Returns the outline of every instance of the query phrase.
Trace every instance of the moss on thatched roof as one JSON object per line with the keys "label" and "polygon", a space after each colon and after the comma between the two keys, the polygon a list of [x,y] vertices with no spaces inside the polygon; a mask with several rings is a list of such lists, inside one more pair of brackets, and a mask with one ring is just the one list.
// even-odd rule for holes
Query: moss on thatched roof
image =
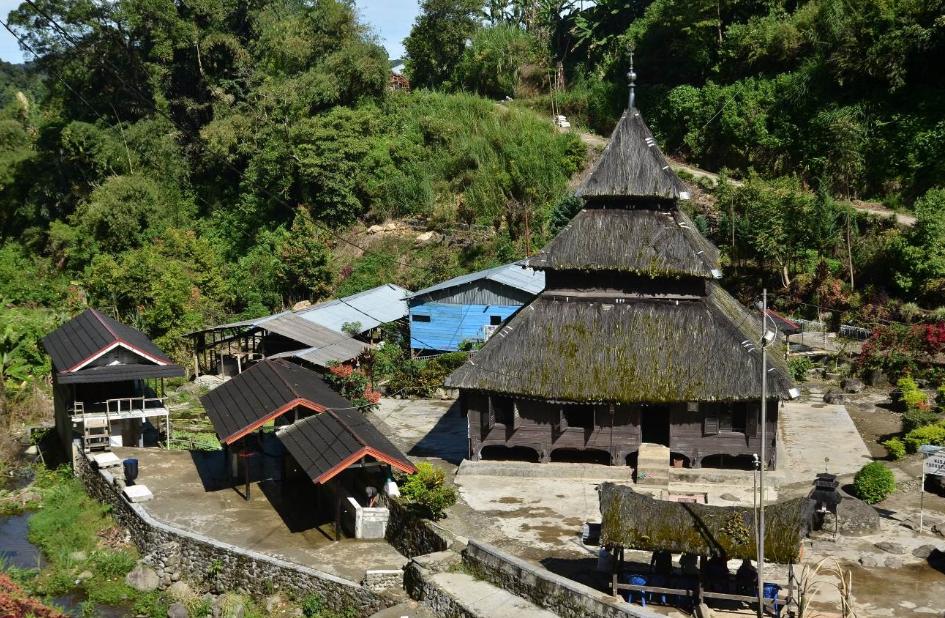
{"label": "moss on thatched roof", "polygon": [[[471,359],[447,378],[446,386],[568,401],[610,401],[623,403],[756,400],[761,396],[761,352],[743,344],[760,336],[760,322],[712,280],[707,282],[708,296],[695,300],[681,300],[627,297],[621,304],[561,297],[548,290],[516,313]],[[792,386],[787,369],[779,354],[768,354],[768,396],[785,397]]]}
{"label": "moss on thatched roof", "polygon": [[[754,559],[758,556],[753,532],[754,526],[753,509],[745,507],[728,507],[658,500],[636,492],[629,487],[605,483],[600,486],[600,507],[602,519],[600,544],[649,551],[665,550],[675,553],[688,552],[703,555],[718,555],[724,552],[729,558]],[[765,506],[765,558],[781,564],[797,562],[802,540],[809,533],[814,506],[809,498],[798,498]]]}
{"label": "moss on thatched roof", "polygon": [[577,191],[577,195],[589,200],[595,198],[648,197],[672,200],[680,199],[687,190],[684,184],[673,172],[644,121],[636,108],[624,112],[613,132],[606,148],[589,176]]}
{"label": "moss on thatched roof", "polygon": [[643,208],[634,209],[618,208],[587,208],[578,213],[545,248],[528,260],[528,265],[538,269],[573,270],[612,270],[654,277],[661,276],[690,276],[712,278],[719,268],[719,253],[716,247],[703,237],[685,214],[674,208],[663,210]]}

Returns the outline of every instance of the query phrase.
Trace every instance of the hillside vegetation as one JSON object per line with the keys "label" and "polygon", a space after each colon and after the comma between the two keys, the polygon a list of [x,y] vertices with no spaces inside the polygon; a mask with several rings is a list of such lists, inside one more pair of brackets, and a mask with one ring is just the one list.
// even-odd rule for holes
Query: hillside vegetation
{"label": "hillside vegetation", "polygon": [[[749,303],[767,286],[777,307],[811,318],[831,309],[834,320],[868,326],[945,318],[945,192],[941,188],[945,110],[936,68],[944,58],[942,3],[901,0],[708,1],[426,0],[405,44],[412,92],[388,92],[389,60],[348,0],[278,0],[269,3],[28,0],[8,18],[32,61],[27,66],[0,66],[0,292],[4,393],[14,396],[48,370],[36,337],[82,307],[93,304],[144,330],[174,355],[183,358],[182,334],[205,325],[353,292],[388,281],[414,289],[450,276],[518,258],[541,246],[581,205],[570,193],[587,162],[587,148],[575,133],[558,132],[549,121],[552,105],[578,125],[607,135],[625,103],[629,49],[635,49],[639,106],[668,152],[722,174],[720,186],[703,188],[693,206],[695,222],[724,250],[726,285]],[[868,198],[913,211],[919,221],[911,230],[855,211],[850,200]],[[393,231],[367,233],[370,225],[394,221]]]}

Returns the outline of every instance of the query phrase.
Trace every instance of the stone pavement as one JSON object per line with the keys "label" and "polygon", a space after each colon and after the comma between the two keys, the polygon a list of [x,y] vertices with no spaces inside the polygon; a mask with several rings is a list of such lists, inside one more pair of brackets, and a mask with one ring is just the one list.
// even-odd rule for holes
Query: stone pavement
{"label": "stone pavement", "polygon": [[540,608],[522,598],[484,581],[476,579],[468,574],[460,572],[443,572],[431,575],[431,579],[445,590],[464,606],[480,616],[497,617],[534,618],[555,618],[555,614]]}
{"label": "stone pavement", "polygon": [[437,458],[457,466],[468,454],[467,419],[462,416],[459,403],[455,400],[441,400],[419,399],[414,400],[383,398],[377,411],[372,414],[374,420],[379,420],[378,426],[389,428],[388,435],[395,444],[411,457]]}
{"label": "stone pavement", "polygon": [[854,473],[872,460],[867,447],[846,409],[843,405],[833,405],[816,401],[823,396],[815,392],[808,396],[809,401],[784,402],[779,415],[779,447],[778,467],[784,476],[784,484],[801,483],[811,484],[817,473],[828,471],[833,474],[844,475]]}
{"label": "stone pavement", "polygon": [[400,569],[408,560],[385,542],[344,539],[335,543],[330,536],[329,526],[315,527],[311,519],[311,485],[301,485],[283,493],[279,489],[280,483],[252,483],[251,500],[246,501],[241,494],[243,487],[227,487],[219,479],[223,474],[221,453],[175,451],[153,448],[118,448],[115,453],[122,458],[134,457],[139,460],[139,475],[137,483],[145,485],[153,492],[153,499],[140,504],[151,516],[167,524],[277,558],[341,576],[356,582],[361,581],[367,569]]}

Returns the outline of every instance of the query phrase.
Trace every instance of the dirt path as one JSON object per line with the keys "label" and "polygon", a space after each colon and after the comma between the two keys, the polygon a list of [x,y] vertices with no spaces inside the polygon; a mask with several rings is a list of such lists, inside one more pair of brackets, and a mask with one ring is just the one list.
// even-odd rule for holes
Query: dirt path
{"label": "dirt path", "polygon": [[[911,215],[896,212],[877,202],[871,202],[854,199],[851,203],[856,211],[884,218],[894,218],[899,225],[910,227],[916,225],[916,218]],[[719,181],[719,174],[708,171],[667,156],[671,166],[677,173],[683,172],[698,180],[702,179],[707,180],[716,185]],[[569,129],[558,129],[564,132],[569,131],[577,134],[581,141],[590,147],[599,151],[603,149],[608,142],[607,138],[576,128]],[[739,180],[730,178],[729,182],[736,186],[740,186],[744,183]],[[585,170],[577,175],[582,179],[588,174],[589,170]],[[588,169],[595,163],[597,156],[588,161]]]}

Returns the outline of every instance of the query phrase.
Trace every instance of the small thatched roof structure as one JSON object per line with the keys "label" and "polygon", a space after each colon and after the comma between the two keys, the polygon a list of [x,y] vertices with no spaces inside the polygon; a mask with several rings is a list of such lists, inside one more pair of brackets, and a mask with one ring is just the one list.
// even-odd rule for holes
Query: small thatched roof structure
{"label": "small thatched roof structure", "polygon": [[[715,282],[706,280],[707,296],[688,300],[640,298],[617,304],[577,300],[547,291],[517,313],[466,363],[445,380],[448,387],[484,390],[517,395],[567,401],[642,403],[754,400],[761,398],[761,352],[745,342],[758,339],[761,324]],[[768,392],[770,397],[786,397],[791,386],[788,369],[779,354],[769,354]]]}
{"label": "small thatched roof structure", "polygon": [[537,254],[528,260],[528,264],[536,269],[567,270],[610,270],[653,277],[662,276],[693,276],[712,279],[720,274],[719,255],[718,249],[700,234],[691,220],[682,212],[676,209],[624,208],[588,208],[579,212],[559,234]]}
{"label": "small thatched roof structure", "polygon": [[[727,507],[690,503],[663,501],[635,492],[632,488],[604,482],[600,488],[600,508],[602,516],[600,544],[647,551],[665,550],[675,553],[687,552],[702,555],[726,554],[729,558],[756,559],[757,549],[754,537],[754,510],[746,507]],[[807,498],[798,498],[765,506],[765,559],[783,564],[798,562],[802,541],[810,531],[814,507],[813,501]]]}
{"label": "small thatched roof structure", "polygon": [[586,198],[657,198],[669,200],[686,199],[688,195],[686,187],[671,169],[667,160],[656,145],[656,141],[637,110],[633,108],[624,112],[613,132],[609,143],[589,176],[577,191],[577,195]]}

